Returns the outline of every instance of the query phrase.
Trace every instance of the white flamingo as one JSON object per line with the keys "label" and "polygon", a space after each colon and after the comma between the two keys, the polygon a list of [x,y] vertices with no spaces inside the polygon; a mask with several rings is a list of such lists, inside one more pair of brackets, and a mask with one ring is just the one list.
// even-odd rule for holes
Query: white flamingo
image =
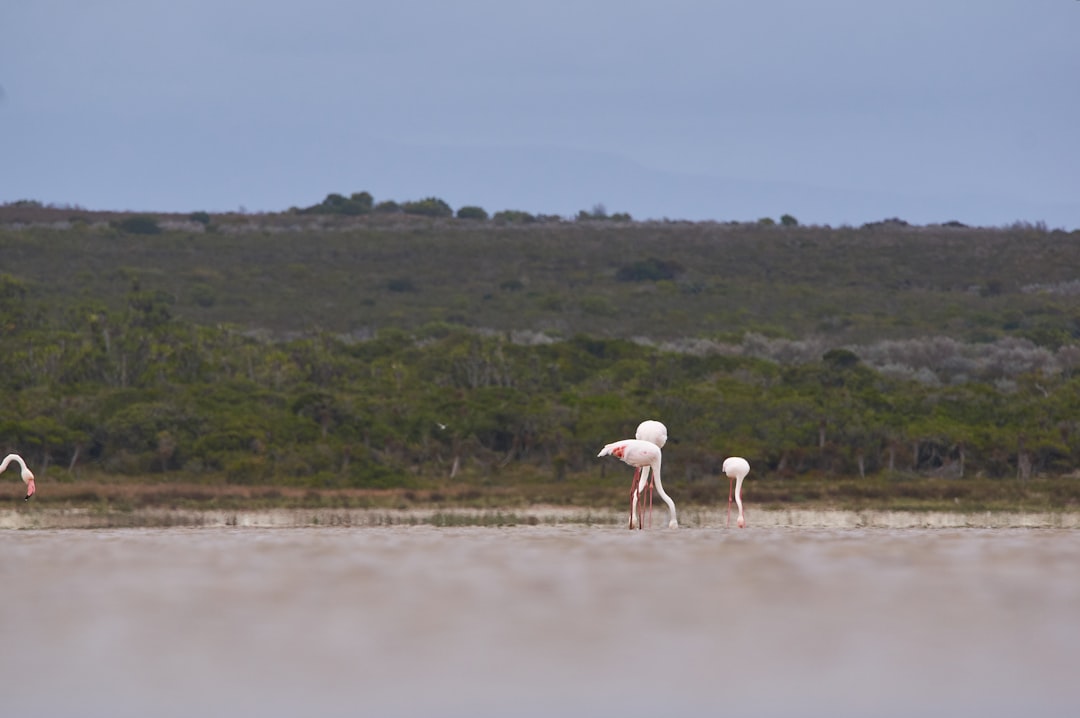
{"label": "white flamingo", "polygon": [[3,473],[8,467],[11,462],[16,462],[21,467],[21,478],[27,486],[27,492],[24,501],[28,501],[29,499],[36,491],[35,480],[33,473],[29,470],[21,456],[13,453],[6,456],[0,464],[0,473]]}
{"label": "white flamingo", "polygon": [[[649,523],[651,527],[652,490],[653,485],[650,479],[648,468],[636,468],[631,491],[631,526],[637,517],[639,528],[643,519],[645,495],[648,499],[649,509]],[[635,439],[648,441],[663,449],[668,439],[668,431],[664,424],[655,420],[645,420],[637,427]],[[638,512],[640,506],[640,515]]]}
{"label": "white flamingo", "polygon": [[[675,504],[662,488],[661,471],[662,453],[660,447],[649,441],[637,439],[627,439],[608,444],[599,452],[598,457],[610,455],[620,459],[625,463],[636,468],[651,471],[657,492],[669,507],[670,513],[669,528],[678,528]],[[633,529],[636,518],[639,528],[641,528],[640,518],[636,516],[636,502],[632,507],[632,511],[629,528]],[[642,470],[642,477],[635,487],[640,488],[647,479],[648,473]]]}
{"label": "white flamingo", "polygon": [[722,470],[729,479],[729,497],[727,522],[730,526],[730,508],[732,497],[731,479],[735,481],[734,498],[738,508],[737,524],[739,528],[745,528],[745,522],[741,497],[741,490],[743,481],[750,471],[750,465],[746,459],[739,457],[729,457],[723,463]]}

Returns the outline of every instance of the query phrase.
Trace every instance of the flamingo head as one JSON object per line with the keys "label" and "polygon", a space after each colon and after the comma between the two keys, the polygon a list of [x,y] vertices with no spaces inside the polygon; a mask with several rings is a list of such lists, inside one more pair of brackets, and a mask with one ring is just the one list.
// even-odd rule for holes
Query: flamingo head
{"label": "flamingo head", "polygon": [[27,487],[27,492],[24,501],[28,501],[30,497],[34,495],[36,491],[35,478],[31,472],[27,471],[23,477]]}

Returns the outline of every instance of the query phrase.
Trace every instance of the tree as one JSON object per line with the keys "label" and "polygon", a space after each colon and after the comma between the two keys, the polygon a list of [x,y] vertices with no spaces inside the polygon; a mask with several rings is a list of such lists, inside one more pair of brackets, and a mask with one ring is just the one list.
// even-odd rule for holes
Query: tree
{"label": "tree", "polygon": [[27,315],[27,309],[26,298],[27,290],[24,282],[6,273],[0,273],[0,337],[9,332],[14,332],[23,328],[24,320]]}
{"label": "tree", "polygon": [[655,257],[651,257],[619,268],[616,272],[615,277],[617,281],[624,282],[652,281],[669,280],[674,279],[686,270],[676,262],[663,260]]}
{"label": "tree", "polygon": [[138,214],[113,223],[113,226],[123,232],[131,234],[150,235],[161,233],[161,228],[156,218],[150,215],[142,214]]}
{"label": "tree", "polygon": [[480,220],[488,220],[488,214],[483,208],[476,206],[464,206],[457,211],[457,218],[461,219]]}
{"label": "tree", "polygon": [[434,217],[453,217],[453,209],[444,201],[435,197],[430,197],[417,201],[407,202],[401,207],[406,214],[410,214]]}
{"label": "tree", "polygon": [[344,195],[337,193],[331,193],[319,204],[300,210],[300,214],[327,214],[360,215],[370,213],[373,209],[373,196],[369,193],[365,191],[352,194],[348,199]]}
{"label": "tree", "polygon": [[536,222],[537,218],[533,215],[527,212],[519,210],[504,210],[495,213],[493,220],[502,223],[516,223],[527,224]]}

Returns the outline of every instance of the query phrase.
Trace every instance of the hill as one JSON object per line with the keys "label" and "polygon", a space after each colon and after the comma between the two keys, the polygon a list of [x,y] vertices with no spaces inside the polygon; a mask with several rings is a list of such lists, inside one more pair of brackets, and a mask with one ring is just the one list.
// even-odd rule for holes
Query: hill
{"label": "hill", "polygon": [[137,215],[18,204],[0,208],[0,440],[39,467],[41,501],[218,505],[245,503],[362,506],[446,502],[481,506],[543,503],[597,505],[612,492],[596,447],[631,433],[641,417],[661,418],[679,441],[665,451],[665,486],[682,501],[706,504],[724,500],[718,465],[736,451],[751,458],[755,490],[764,502],[973,510],[1018,506],[1045,511],[1077,504],[1080,494],[1071,475],[1080,459],[1080,322],[1079,235],[1024,225],[993,229],[952,226],[912,227],[898,220],[841,228],[799,226],[790,219],[749,224],[642,222],[587,213],[573,220],[513,213],[475,219],[393,213],[329,214],[300,210],[268,215]]}
{"label": "hill", "polygon": [[229,323],[281,337],[317,329],[364,338],[388,326],[412,331],[434,322],[476,329],[614,338],[640,337],[653,341],[742,337],[746,332],[791,339],[823,337],[832,345],[935,336],[980,343],[1016,336],[1055,348],[1080,337],[1079,232],[1066,233],[1025,225],[996,229],[938,226],[916,228],[894,220],[855,228],[737,224],[590,220],[517,223],[403,216],[218,215],[203,224],[184,216],[159,215],[160,234],[137,234],[116,228],[120,215],[73,210],[21,209],[0,207],[0,245],[6,271],[23,281],[31,296],[57,307],[90,298],[118,308],[133,285],[162,294],[174,315],[202,324]]}

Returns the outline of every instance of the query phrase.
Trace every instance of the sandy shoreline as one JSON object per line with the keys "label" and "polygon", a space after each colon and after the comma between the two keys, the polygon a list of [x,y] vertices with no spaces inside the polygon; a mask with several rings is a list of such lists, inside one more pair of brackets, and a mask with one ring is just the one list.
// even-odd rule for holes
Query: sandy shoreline
{"label": "sandy shoreline", "polygon": [[[133,511],[108,511],[86,508],[0,509],[0,529],[81,529],[136,527],[222,527],[285,528],[331,526],[489,526],[572,525],[620,526],[626,519],[623,513],[609,510],[539,506],[519,509],[291,509],[235,510],[141,509]],[[1080,528],[1080,512],[990,512],[968,513],[904,511],[855,511],[820,509],[794,509],[790,510],[757,510],[747,513],[748,527],[833,528]],[[727,511],[685,509],[679,516],[682,528],[720,528],[726,525]],[[653,516],[653,530],[666,530],[666,511]]]}

